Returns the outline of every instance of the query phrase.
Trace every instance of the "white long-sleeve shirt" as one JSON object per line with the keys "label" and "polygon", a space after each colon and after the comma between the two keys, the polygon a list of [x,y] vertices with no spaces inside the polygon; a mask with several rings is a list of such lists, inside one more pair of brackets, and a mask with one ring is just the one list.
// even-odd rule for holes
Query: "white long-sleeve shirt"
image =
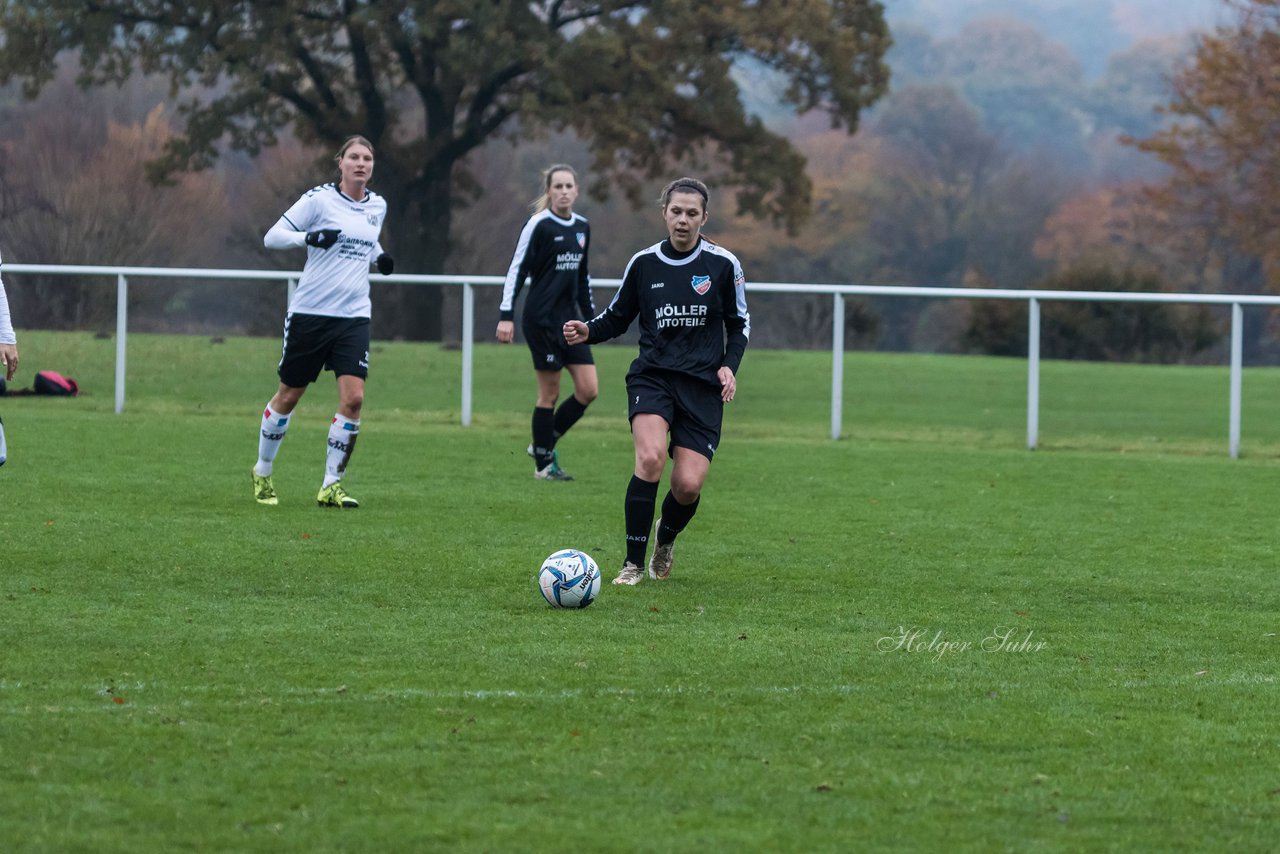
{"label": "white long-sleeve shirt", "polygon": [[388,206],[382,197],[368,190],[363,200],[357,201],[343,194],[334,183],[317,186],[304,194],[264,236],[264,245],[270,249],[304,248],[306,233],[323,229],[337,229],[342,232],[336,244],[325,250],[307,246],[307,258],[289,312],[337,317],[368,317],[372,314],[369,290],[369,267],[383,251],[378,239]]}
{"label": "white long-sleeve shirt", "polygon": [[6,294],[2,278],[0,278],[0,344],[16,344],[16,337],[14,329],[12,325]]}

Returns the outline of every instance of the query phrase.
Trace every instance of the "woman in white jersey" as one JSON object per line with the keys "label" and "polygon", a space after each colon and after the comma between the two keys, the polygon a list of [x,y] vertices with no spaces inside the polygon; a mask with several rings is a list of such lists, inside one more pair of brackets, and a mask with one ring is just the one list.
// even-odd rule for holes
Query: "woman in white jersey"
{"label": "woman in white jersey", "polygon": [[308,190],[264,236],[264,245],[271,249],[307,248],[307,259],[285,320],[283,354],[278,367],[279,387],[262,414],[258,460],[251,472],[255,499],[262,504],[278,504],[272,480],[273,463],[290,422],[290,416],[308,386],[327,368],[335,373],[340,401],[328,433],[325,473],[317,501],[321,507],[356,508],[359,502],[347,494],[341,483],[358,436],[368,363],[371,313],[369,267],[372,262],[384,276],[393,273],[394,261],[378,242],[386,211],[385,199],[368,189],[374,166],[374,149],[367,139],[357,135],[345,140],[336,157],[340,179]]}
{"label": "woman in white jersey", "polygon": [[[579,191],[576,172],[568,165],[556,163],[543,172],[543,194],[534,202],[534,212],[520,233],[503,288],[496,337],[499,342],[510,343],[514,340],[514,305],[526,278],[531,280],[522,318],[522,330],[531,353],[537,382],[537,396],[532,418],[532,443],[527,450],[535,465],[534,477],[544,480],[573,480],[559,465],[556,443],[580,418],[598,394],[597,375],[589,345],[567,345],[561,330],[565,320],[592,317],[595,313],[591,296],[588,263],[590,228],[586,219],[572,210]],[[557,408],[562,368],[569,371],[575,392]]]}
{"label": "woman in white jersey", "polygon": [[[6,294],[2,279],[0,279],[0,365],[5,381],[11,381],[15,375],[19,360],[15,332],[11,322]],[[0,465],[4,465],[7,455],[3,423],[0,419]]]}

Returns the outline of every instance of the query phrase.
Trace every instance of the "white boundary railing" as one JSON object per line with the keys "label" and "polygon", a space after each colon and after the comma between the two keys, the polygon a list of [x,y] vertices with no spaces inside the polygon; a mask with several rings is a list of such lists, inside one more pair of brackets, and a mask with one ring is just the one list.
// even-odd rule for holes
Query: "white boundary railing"
{"label": "white boundary railing", "polygon": [[[748,290],[753,293],[831,294],[833,302],[831,410],[831,439],[840,439],[842,416],[845,297],[851,296],[909,297],[939,299],[1005,299],[1029,302],[1027,413],[1027,448],[1036,449],[1038,441],[1040,353],[1040,310],[1042,301],[1131,302],[1225,305],[1231,307],[1228,447],[1231,458],[1238,458],[1241,429],[1241,384],[1243,341],[1243,306],[1280,306],[1280,296],[1212,294],[1067,291],[785,283],[749,283]],[[115,385],[115,412],[122,413],[125,403],[128,277],[145,278],[230,279],[286,282],[290,298],[299,273],[267,270],[18,264],[3,264],[4,273],[23,274],[117,277],[117,306]],[[461,422],[464,427],[471,424],[472,404],[475,287],[501,286],[503,277],[398,274],[374,280],[378,282],[452,286],[462,286],[462,345]],[[619,279],[594,279],[592,287],[617,289]]]}

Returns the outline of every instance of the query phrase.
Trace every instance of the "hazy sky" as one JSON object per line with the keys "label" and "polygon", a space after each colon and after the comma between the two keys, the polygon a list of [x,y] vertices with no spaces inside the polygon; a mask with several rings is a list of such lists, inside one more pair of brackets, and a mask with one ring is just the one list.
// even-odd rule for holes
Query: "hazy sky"
{"label": "hazy sky", "polygon": [[1129,39],[1175,34],[1194,29],[1208,28],[1224,18],[1225,0],[883,0],[890,22],[907,21],[940,33],[951,33],[972,19],[989,15],[1011,15],[1029,20],[1051,35],[1056,28],[1074,29],[1085,24],[1122,33]]}
{"label": "hazy sky", "polygon": [[891,29],[913,27],[925,30],[935,38],[956,36],[969,22],[986,17],[1009,17],[1021,20],[1033,26],[1046,37],[1067,47],[1080,62],[1087,78],[1094,79],[1103,71],[1110,56],[1131,47],[1139,40],[1181,35],[1196,30],[1207,30],[1234,19],[1226,0],[883,0]]}
{"label": "hazy sky", "polygon": [[1122,30],[1135,37],[1181,33],[1192,29],[1206,29],[1231,18],[1223,0],[1126,0],[1122,2],[1117,1],[1112,4],[1112,21]]}

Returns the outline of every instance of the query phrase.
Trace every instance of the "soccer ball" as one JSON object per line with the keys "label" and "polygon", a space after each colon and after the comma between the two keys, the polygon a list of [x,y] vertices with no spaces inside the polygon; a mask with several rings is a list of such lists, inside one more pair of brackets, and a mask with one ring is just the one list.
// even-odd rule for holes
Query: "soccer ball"
{"label": "soccer ball", "polygon": [[540,590],[547,603],[556,608],[584,608],[589,606],[598,595],[601,582],[600,570],[594,560],[584,552],[572,549],[564,549],[551,554],[542,564],[538,576]]}

